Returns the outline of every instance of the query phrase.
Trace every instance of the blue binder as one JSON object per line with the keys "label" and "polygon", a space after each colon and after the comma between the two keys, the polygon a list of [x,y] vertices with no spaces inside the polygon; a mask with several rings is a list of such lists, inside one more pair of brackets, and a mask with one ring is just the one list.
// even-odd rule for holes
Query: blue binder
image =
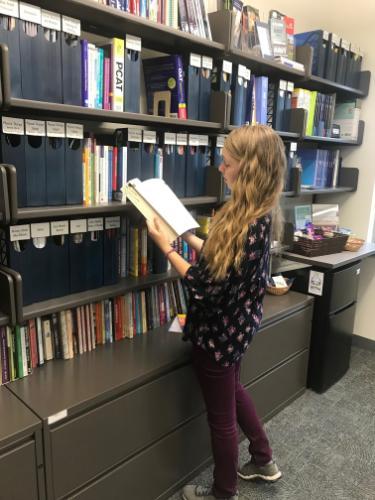
{"label": "blue binder", "polygon": [[175,182],[175,152],[176,146],[171,144],[165,144],[163,147],[163,178],[167,185],[175,192],[174,180]]}
{"label": "blue binder", "polygon": [[129,133],[128,129],[118,129],[115,133],[115,142],[118,147],[127,146],[127,179],[130,180],[134,178],[141,178],[142,149],[142,133],[143,132],[139,131],[139,137],[140,141],[129,140],[129,135],[132,140],[132,132]]}
{"label": "blue binder", "polygon": [[210,121],[210,110],[211,88],[212,61],[213,59],[202,56],[202,67],[200,71],[199,94],[199,110],[198,119],[204,121]]}
{"label": "blue binder", "polygon": [[66,204],[83,204],[83,184],[82,161],[82,153],[83,141],[79,139],[65,138],[65,150],[64,154],[65,166],[66,192]]}
{"label": "blue binder", "polygon": [[23,305],[28,305],[34,302],[33,295],[34,291],[33,284],[28,276],[29,263],[28,258],[29,250],[31,246],[31,239],[15,242],[7,241],[7,266],[18,272],[22,278],[22,295]]}
{"label": "blue binder", "polygon": [[210,164],[210,149],[209,145],[199,146],[199,158],[198,167],[196,173],[196,196],[204,196],[206,192],[206,176],[207,168]]}
{"label": "blue binder", "polygon": [[35,136],[26,136],[25,145],[26,178],[26,190],[27,206],[42,206],[47,204],[46,176],[45,159],[45,137]]}
{"label": "blue binder", "polygon": [[85,279],[86,285],[86,289],[94,289],[103,286],[103,231],[91,231],[87,233],[85,241],[85,251],[86,255],[85,260],[85,270],[86,274]]}
{"label": "blue binder", "polygon": [[217,61],[217,62],[213,70],[212,79],[212,83],[213,89],[227,93],[231,90],[233,76],[232,75],[232,62],[230,62],[225,60]]}
{"label": "blue binder", "polygon": [[69,234],[69,263],[70,285],[70,293],[76,293],[81,292],[87,289],[86,282],[86,268],[85,264],[88,233]]}
{"label": "blue binder", "polygon": [[295,46],[310,45],[313,49],[312,74],[320,77],[324,77],[328,47],[328,33],[322,30],[315,30],[294,35]]}
{"label": "blue binder", "polygon": [[81,50],[81,46],[79,38],[63,32],[61,34],[61,51],[62,73],[62,91],[63,103],[68,104],[82,106],[82,73]]}
{"label": "blue binder", "polygon": [[[0,30],[0,43],[5,44],[8,48],[8,52],[10,72],[11,97],[22,98],[21,77],[20,43],[19,34],[19,26],[20,22],[19,19],[5,17],[8,19],[8,29],[5,28],[3,23],[1,23]],[[11,18],[14,25],[11,30],[10,20]]]}
{"label": "blue binder", "polygon": [[336,35],[330,32],[329,37],[327,55],[326,59],[325,72],[324,77],[329,80],[335,81],[337,66],[339,55],[340,38]]}
{"label": "blue binder", "polygon": [[69,240],[68,235],[64,235],[60,236],[50,236],[48,239],[48,250],[49,268],[48,272],[49,282],[49,298],[61,297],[70,294],[70,288],[69,261]]}
{"label": "blue binder", "polygon": [[238,65],[235,69],[232,81],[232,94],[231,125],[239,126],[245,123],[246,109],[247,85],[247,80],[242,76],[242,72],[241,65]]}
{"label": "blue binder", "polygon": [[62,80],[61,45],[60,39],[62,34],[60,31],[56,33],[56,41],[51,41],[46,38],[45,33],[51,31],[46,28],[42,28],[43,37],[42,37],[40,57],[42,61],[42,68],[43,72],[40,78],[39,82],[41,89],[42,100],[49,102],[62,103]]}
{"label": "blue binder", "polygon": [[[187,65],[186,72],[187,96],[187,111],[188,119],[197,120],[199,119],[199,99],[200,85],[201,57],[195,54],[191,54],[190,59],[190,64]],[[196,59],[197,66],[191,65],[192,58]]]}
{"label": "blue binder", "polygon": [[186,173],[187,157],[187,153],[188,147],[183,145],[176,145],[175,156],[174,181],[173,181],[175,194],[179,197],[186,197]]}
{"label": "blue binder", "polygon": [[110,285],[117,283],[119,279],[119,274],[118,257],[119,251],[120,231],[119,227],[115,229],[104,229],[103,256],[103,286]]}
{"label": "blue binder", "polygon": [[141,68],[140,64],[141,58],[141,53],[138,51],[130,49],[125,49],[125,66],[124,83],[125,87],[124,96],[124,111],[139,113],[140,111],[140,98]]}
{"label": "blue binder", "polygon": [[199,150],[199,146],[190,146],[190,144],[187,148],[186,174],[186,196],[191,197],[198,196],[198,187],[196,182],[197,176],[197,172],[199,168],[200,154]]}
{"label": "blue binder", "polygon": [[51,137],[47,137],[45,145],[46,169],[46,177],[47,205],[64,205],[66,202],[66,192],[65,185],[66,187],[65,170],[65,139]]}
{"label": "blue binder", "polygon": [[[154,169],[155,157],[157,145],[149,143],[142,143],[141,146],[142,147],[141,152],[141,180],[143,181],[155,177],[154,173]],[[129,157],[128,159],[128,167],[129,165]]]}
{"label": "blue binder", "polygon": [[[44,71],[44,64],[42,56],[43,52],[44,42],[43,28],[39,25],[34,25],[36,32],[36,36],[30,36],[26,31],[31,23],[21,21],[19,30],[20,38],[20,54],[21,74],[22,96],[23,98],[33,100],[44,100],[43,89],[43,85],[40,84],[41,79],[45,78]],[[50,71],[54,72],[54,68],[50,68]]]}
{"label": "blue binder", "polygon": [[18,206],[19,208],[28,206],[27,205],[26,176],[25,157],[25,135],[19,135],[7,134],[1,133],[1,159],[2,163],[13,165],[16,169],[17,179],[17,188]]}

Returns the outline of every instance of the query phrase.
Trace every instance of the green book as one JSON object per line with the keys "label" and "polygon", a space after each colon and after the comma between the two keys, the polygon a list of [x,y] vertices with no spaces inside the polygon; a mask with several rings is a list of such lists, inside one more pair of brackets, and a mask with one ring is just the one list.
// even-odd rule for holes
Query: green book
{"label": "green book", "polygon": [[306,135],[308,136],[312,136],[314,131],[314,118],[316,105],[317,95],[317,91],[311,91],[310,94],[310,100],[307,119],[306,128]]}

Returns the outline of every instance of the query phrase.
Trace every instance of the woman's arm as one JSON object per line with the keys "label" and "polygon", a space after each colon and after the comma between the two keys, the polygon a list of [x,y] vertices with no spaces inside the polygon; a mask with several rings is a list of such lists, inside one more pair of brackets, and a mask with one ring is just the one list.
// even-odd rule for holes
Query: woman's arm
{"label": "woman's arm", "polygon": [[182,234],[182,238],[199,254],[201,251],[204,241],[191,232],[190,231],[186,231],[186,232]]}

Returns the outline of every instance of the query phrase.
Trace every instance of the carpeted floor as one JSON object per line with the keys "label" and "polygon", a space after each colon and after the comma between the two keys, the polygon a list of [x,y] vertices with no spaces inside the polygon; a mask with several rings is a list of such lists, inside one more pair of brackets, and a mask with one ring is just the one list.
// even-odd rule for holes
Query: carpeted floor
{"label": "carpeted floor", "polygon": [[[239,479],[240,499],[263,500],[273,499],[282,500],[375,500],[375,351],[369,351],[353,347],[350,370],[340,381],[321,396],[308,389],[305,394],[267,422],[266,427],[274,453],[274,457],[283,473],[283,477],[276,483],[270,484],[247,482]],[[211,483],[212,467],[210,467],[189,483],[207,485]],[[246,441],[240,445],[240,464],[248,459]],[[176,500],[181,497],[178,492],[168,500]]]}

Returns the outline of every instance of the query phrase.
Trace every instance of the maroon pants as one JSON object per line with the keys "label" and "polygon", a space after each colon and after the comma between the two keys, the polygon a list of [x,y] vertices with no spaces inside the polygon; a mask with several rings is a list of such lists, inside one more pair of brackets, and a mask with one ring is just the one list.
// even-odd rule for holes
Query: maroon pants
{"label": "maroon pants", "polygon": [[212,449],[214,461],[214,477],[213,492],[216,498],[229,498],[237,492],[238,446],[238,424],[249,441],[249,451],[254,461],[259,465],[263,465],[272,460],[272,452],[266,435],[255,409],[254,404],[249,395],[240,382],[240,362],[232,366],[225,368],[221,366],[202,349],[198,347],[193,347],[193,363],[200,385],[206,405],[208,422],[211,432]]}

